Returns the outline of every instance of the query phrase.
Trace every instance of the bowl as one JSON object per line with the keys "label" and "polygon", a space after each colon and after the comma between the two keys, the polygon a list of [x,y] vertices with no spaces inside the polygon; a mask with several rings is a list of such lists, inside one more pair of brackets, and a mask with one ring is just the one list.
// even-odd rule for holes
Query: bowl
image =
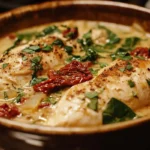
{"label": "bowl", "polygon": [[[89,127],[85,128],[81,127],[76,128],[62,127],[52,127],[36,125],[31,125],[1,118],[0,119],[0,146],[5,150],[47,150],[51,149],[60,150],[94,150],[98,149],[103,150],[112,149],[123,150],[127,149],[146,150],[150,149],[149,138],[150,128],[149,130],[150,122],[150,115],[136,120],[119,123],[97,127]],[[126,25],[131,25],[135,22],[139,24],[148,32],[150,32],[150,10],[140,7],[133,5],[115,2],[105,1],[60,1],[58,2],[48,2],[35,5],[31,5],[19,8],[0,15],[0,37],[17,30],[25,28],[52,22],[70,20],[70,19],[79,20],[104,21]]]}

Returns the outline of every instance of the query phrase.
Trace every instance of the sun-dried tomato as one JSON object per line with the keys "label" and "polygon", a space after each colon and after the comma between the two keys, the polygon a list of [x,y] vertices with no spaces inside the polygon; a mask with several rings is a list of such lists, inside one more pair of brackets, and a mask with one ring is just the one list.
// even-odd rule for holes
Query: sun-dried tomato
{"label": "sun-dried tomato", "polygon": [[146,58],[150,58],[150,50],[148,48],[144,47],[137,47],[137,48],[132,51],[131,50],[131,55],[136,56],[140,56]]}
{"label": "sun-dried tomato", "polygon": [[64,31],[62,32],[64,33],[62,33],[64,37],[71,39],[74,39],[78,37],[78,28],[76,27],[72,28],[68,28]]}
{"label": "sun-dried tomato", "polygon": [[0,117],[9,118],[13,118],[20,114],[20,113],[18,109],[15,105],[11,104],[7,105],[9,104],[3,103],[5,104],[0,105]]}
{"label": "sun-dried tomato", "polygon": [[13,33],[8,35],[9,39],[14,40],[16,38],[16,34]]}
{"label": "sun-dried tomato", "polygon": [[50,70],[48,74],[49,79],[38,84],[37,84],[33,87],[36,92],[41,92],[48,93],[56,89],[61,88],[68,86],[76,85],[76,84],[90,80],[93,77],[91,73],[88,69],[88,65],[74,60],[69,64],[68,64],[62,68],[58,71],[52,71]]}

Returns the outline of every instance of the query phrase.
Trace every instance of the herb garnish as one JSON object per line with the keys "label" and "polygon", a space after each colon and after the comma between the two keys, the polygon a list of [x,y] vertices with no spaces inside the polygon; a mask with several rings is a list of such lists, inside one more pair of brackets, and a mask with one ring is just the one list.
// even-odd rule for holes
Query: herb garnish
{"label": "herb garnish", "polygon": [[8,63],[4,63],[2,66],[3,70],[4,69],[10,64]]}
{"label": "herb garnish", "polygon": [[135,83],[131,80],[128,80],[128,84],[131,88],[135,87]]}
{"label": "herb garnish", "polygon": [[118,100],[115,98],[111,98],[111,99],[108,103],[106,108],[103,112],[103,124],[108,124],[113,123],[120,122],[128,120],[130,120],[136,117],[136,115],[132,110],[132,109],[122,102]]}
{"label": "herb garnish", "polygon": [[8,99],[8,95],[6,91],[4,91],[4,99]]}
{"label": "herb garnish", "polygon": [[133,58],[130,56],[130,52],[134,47],[140,40],[140,38],[136,37],[129,37],[131,38],[126,38],[124,43],[122,45],[115,53],[111,54],[112,61],[113,60],[115,60],[117,58],[124,60],[130,60]]}
{"label": "herb garnish", "polygon": [[56,98],[52,97],[48,97],[43,101],[48,102],[53,105],[55,105],[57,103]]}
{"label": "herb garnish", "polygon": [[150,86],[150,79],[146,79],[148,85]]}
{"label": "herb garnish", "polygon": [[34,46],[30,46],[22,50],[22,51],[27,53],[32,54],[40,50],[40,47],[36,45]]}
{"label": "herb garnish", "polygon": [[70,55],[72,52],[73,51],[73,47],[69,46],[65,46],[64,48],[66,52]]}
{"label": "herb garnish", "polygon": [[24,89],[18,89],[18,93],[17,91],[18,94],[16,98],[14,98],[13,102],[15,103],[19,103],[24,95],[23,90]]}
{"label": "herb garnish", "polygon": [[30,83],[32,86],[41,82],[47,80],[47,78],[33,78]]}
{"label": "herb garnish", "polygon": [[87,107],[95,111],[99,110],[98,109],[98,93],[94,91],[95,92],[89,92],[85,93],[85,97],[86,97],[90,99],[90,103],[88,103]]}
{"label": "herb garnish", "polygon": [[[42,65],[40,63],[42,58],[39,56],[35,57],[31,60],[31,70],[33,70],[32,79],[37,77],[36,76],[36,75],[39,70],[42,70]],[[32,81],[31,80],[31,82],[32,82]]]}

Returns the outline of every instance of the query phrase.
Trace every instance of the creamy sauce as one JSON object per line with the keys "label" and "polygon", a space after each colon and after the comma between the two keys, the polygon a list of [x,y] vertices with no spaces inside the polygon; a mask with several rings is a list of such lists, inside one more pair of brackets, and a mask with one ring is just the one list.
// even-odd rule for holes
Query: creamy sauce
{"label": "creamy sauce", "polygon": [[[118,89],[115,93],[111,93],[108,97],[107,93],[114,89],[114,82],[119,90],[121,85],[127,88],[131,89],[127,83],[130,79],[129,75],[125,76],[122,73],[122,78],[118,77],[118,80],[122,82],[117,83],[117,78],[115,79],[116,83],[113,80],[113,74],[111,80],[105,86],[105,80],[102,82],[97,79],[100,74],[112,66],[120,63],[114,61],[111,56],[124,44],[127,38],[140,38],[134,45],[133,43],[132,50],[138,47],[150,47],[150,35],[143,30],[139,25],[135,24],[131,27],[110,23],[102,22],[80,21],[67,21],[65,22],[61,22],[34,27],[20,31],[17,31],[7,36],[0,39],[0,43],[1,47],[0,51],[1,55],[0,72],[0,80],[1,84],[0,89],[0,104],[6,103],[8,104],[13,103],[20,110],[20,115],[10,119],[18,121],[25,122],[33,124],[37,124],[53,126],[88,126],[103,125],[103,118],[102,113],[110,99],[113,97],[118,98],[122,95],[120,100],[130,107],[138,116],[145,116],[150,114],[149,109],[150,99],[138,97],[135,92],[140,91],[142,86],[138,89],[138,84],[139,78],[136,73],[144,76],[143,80],[140,84],[144,84],[142,89],[146,92],[150,90],[145,80],[149,78],[149,74],[143,69],[149,60],[141,63],[145,64],[143,68],[138,70],[138,67],[135,70],[135,75],[130,75],[134,81],[135,86],[131,92],[125,91],[121,93]],[[33,59],[38,56],[42,58],[41,62],[43,69],[38,75],[37,77],[48,78],[47,74],[49,70],[58,70],[69,63],[69,58],[74,55],[77,56],[84,57],[86,54],[81,45],[77,39],[83,39],[83,36],[90,31],[90,37],[95,45],[99,45],[102,46],[97,53],[98,57],[94,60],[92,60],[93,64],[90,68],[94,78],[90,81],[69,87],[60,89],[54,92],[50,92],[49,94],[34,91],[33,86],[30,84],[32,79],[33,71],[30,66],[33,65]],[[57,46],[52,51],[46,52],[41,51],[30,54],[21,52],[25,49],[28,48],[32,45],[36,46],[42,44],[50,44],[55,41],[51,37],[59,38],[68,46],[73,48],[72,54],[65,52],[63,47]],[[45,28],[53,25],[58,26],[60,31],[52,33],[36,39],[34,35],[30,40],[24,39],[16,46],[10,50],[6,56],[3,56],[3,52],[12,46],[16,39],[16,35],[31,33],[35,35],[42,32]],[[62,31],[66,30],[67,27],[78,27],[78,37],[73,39],[69,39],[63,36]],[[95,92],[99,94],[93,98],[98,98],[98,103],[95,110],[93,104],[89,105],[92,100],[85,96],[85,92],[97,91]],[[113,34],[120,38],[120,41],[114,42],[111,46],[110,42],[114,39],[108,34]],[[43,103],[49,104],[44,107],[38,107]],[[108,91],[104,94],[100,94],[105,91],[108,84]],[[132,67],[133,66],[137,67],[136,63],[133,61]],[[95,83],[99,83],[103,86],[98,87]],[[136,102],[142,100],[146,102]],[[131,59],[127,61],[132,63]],[[141,62],[136,61],[138,62],[140,67]],[[110,45],[103,47],[109,43]],[[149,97],[149,93],[147,97]]]}

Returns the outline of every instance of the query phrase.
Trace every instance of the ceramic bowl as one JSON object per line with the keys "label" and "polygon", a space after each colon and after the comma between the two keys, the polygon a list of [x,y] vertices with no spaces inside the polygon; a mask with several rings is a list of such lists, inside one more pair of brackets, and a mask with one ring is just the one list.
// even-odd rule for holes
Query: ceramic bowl
{"label": "ceramic bowl", "polygon": [[[149,134],[150,136],[150,117],[148,116],[136,120],[96,127],[86,128],[74,128],[52,127],[36,125],[31,125],[0,118],[0,146],[5,150],[49,150],[53,149],[58,150],[108,150],[112,149],[119,150],[150,150]],[[77,20],[83,20],[104,21],[122,24],[125,25],[130,25],[134,22],[139,23],[146,31],[150,32],[150,10],[140,7],[132,5],[121,3],[106,1],[66,1],[62,2],[48,2],[40,4],[23,7],[16,9],[0,15],[0,36],[3,36],[11,32],[28,27],[41,24],[59,21],[63,21],[72,19]]]}

